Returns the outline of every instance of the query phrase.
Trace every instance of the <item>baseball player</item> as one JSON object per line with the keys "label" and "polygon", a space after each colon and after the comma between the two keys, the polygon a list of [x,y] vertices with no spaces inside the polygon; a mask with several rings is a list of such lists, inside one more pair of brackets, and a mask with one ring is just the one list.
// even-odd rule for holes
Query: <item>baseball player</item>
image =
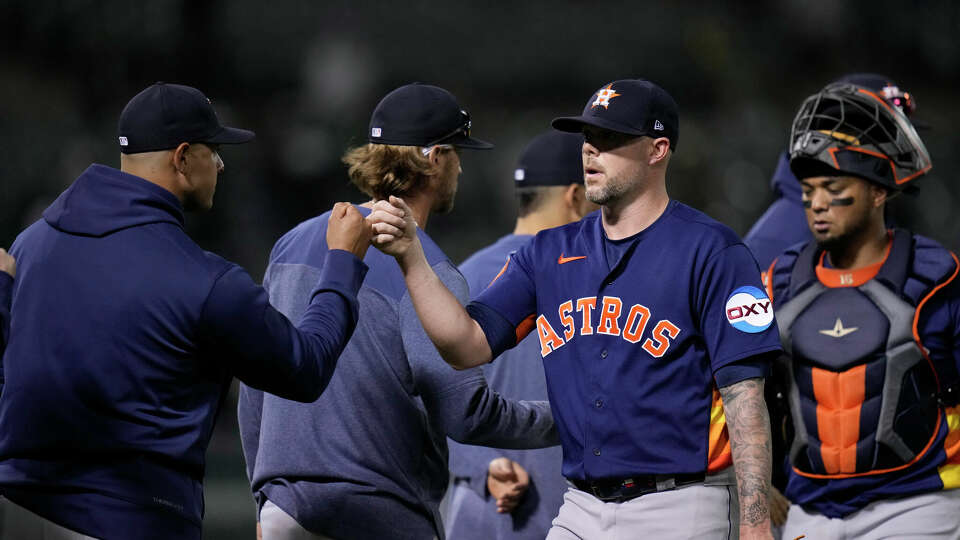
{"label": "baseball player", "polygon": [[[431,269],[417,235],[412,212],[399,197],[376,203],[372,217],[375,245],[398,260],[421,322],[446,361],[461,369],[488,363],[530,331],[538,334],[550,398],[563,446],[563,473],[571,484],[548,538],[728,538],[739,514],[740,538],[771,538],[766,497],[770,476],[769,427],[762,387],[770,356],[780,351],[773,317],[753,256],[729,228],[667,196],[665,173],[678,139],[677,105],[663,89],[647,80],[619,80],[602,86],[587,102],[582,116],[554,119],[554,128],[584,133],[583,162],[587,198],[603,207],[580,222],[544,231],[514,253],[495,281],[464,310]],[[729,512],[733,495],[721,477],[730,473],[734,463],[740,511]]]}
{"label": "baseball player", "polygon": [[369,244],[369,228],[358,211],[342,203],[331,216],[326,242],[336,249],[328,272],[313,276],[311,303],[296,326],[270,306],[266,292],[240,267],[200,248],[184,233],[184,211],[211,208],[218,176],[224,168],[218,145],[250,142],[254,132],[221,126],[210,101],[198,89],[157,82],[138,94],[125,106],[119,120],[120,169],[92,164],[16,240],[11,250],[20,266],[13,286],[0,272],[0,315],[13,301],[9,337],[4,349],[0,405],[0,508],[3,540],[156,539],[201,539],[205,454],[216,418],[234,376],[259,389],[306,402],[316,399],[328,381],[358,318],[357,294],[366,269],[361,260]]}
{"label": "baseball player", "polygon": [[[448,538],[468,540],[524,539],[543,540],[562,502],[567,485],[561,473],[562,452],[559,446],[537,450],[507,451],[455,443],[450,444],[450,469],[454,482],[448,497],[450,501],[444,520]],[[583,139],[581,135],[551,130],[534,138],[522,152],[514,172],[515,186],[520,205],[515,230],[468,258],[459,268],[469,284],[471,296],[476,297],[494,278],[510,255],[527,242],[539,231],[577,221],[598,207],[585,198],[581,152]],[[491,388],[506,398],[548,400],[546,383],[539,353],[540,345],[535,336],[529,335],[516,347],[505,352],[496,362],[482,367]]]}
{"label": "baseball player", "polygon": [[883,220],[887,202],[932,168],[928,152],[905,114],[872,89],[849,83],[833,83],[807,99],[798,112],[791,131],[791,169],[800,182],[807,219],[814,241],[787,249],[771,266],[767,276],[784,347],[793,437],[789,445],[786,495],[792,503],[784,530],[784,538],[870,539],[889,538],[960,539],[960,485],[960,409],[957,398],[960,346],[960,298],[956,283],[957,257],[932,240],[899,229],[889,230]]}
{"label": "baseball player", "polygon": [[[800,183],[790,169],[788,151],[780,153],[776,169],[771,180],[771,186],[777,198],[751,228],[744,238],[744,242],[757,260],[761,269],[765,271],[776,257],[790,246],[812,240],[803,206]],[[910,118],[917,107],[912,93],[904,91],[888,77],[873,73],[851,73],[841,77],[835,82],[848,82],[870,89]],[[789,503],[782,495],[786,482],[786,469],[780,466],[787,455],[783,443],[786,436],[782,423],[773,422],[773,451],[774,461],[770,507],[773,524],[778,527],[785,522]],[[782,418],[788,414],[787,392],[778,386],[778,382],[787,378],[777,376],[765,386],[765,395],[772,417]],[[780,366],[774,366],[775,373]]]}
{"label": "baseball player", "polygon": [[[777,198],[755,223],[744,237],[744,242],[751,250],[762,270],[766,270],[775,257],[792,245],[812,240],[802,204],[800,184],[790,169],[788,152],[784,151],[779,156],[777,166],[771,180],[771,186]],[[902,112],[910,118],[916,107],[915,97],[909,92],[904,91],[890,78],[880,74],[870,73],[851,73],[843,76],[836,81],[855,84],[870,89]]]}
{"label": "baseball player", "polygon": [[[359,295],[360,313],[357,329],[340,357],[337,370],[323,396],[312,404],[295,403],[243,387],[238,408],[244,453],[264,540],[381,538],[418,540],[444,537],[438,506],[449,483],[446,436],[462,442],[510,448],[532,448],[558,444],[548,403],[507,401],[488,388],[480,370],[457,372],[444,363],[417,320],[401,273],[391,258],[371,249],[365,260],[370,269]],[[452,210],[459,175],[461,148],[485,149],[493,146],[470,136],[471,119],[447,90],[434,86],[410,83],[387,94],[373,110],[366,144],[348,151],[344,156],[352,183],[374,200],[400,194],[408,199],[419,226],[425,227],[431,214]],[[329,252],[323,242],[326,214],[301,223],[281,238],[274,247],[264,281],[272,302],[287,315],[295,318],[310,301],[310,283],[329,266]],[[462,302],[467,300],[467,285],[456,268],[422,229],[416,231],[432,269]],[[357,209],[367,215],[370,203]]]}

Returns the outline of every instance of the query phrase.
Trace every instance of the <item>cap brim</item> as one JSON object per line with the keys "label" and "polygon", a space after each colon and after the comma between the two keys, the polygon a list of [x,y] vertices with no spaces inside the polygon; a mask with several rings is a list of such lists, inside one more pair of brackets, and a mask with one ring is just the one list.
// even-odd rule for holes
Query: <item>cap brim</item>
{"label": "cap brim", "polygon": [[463,135],[461,132],[451,137],[437,141],[431,144],[446,144],[461,148],[478,149],[490,149],[495,146],[491,143]]}
{"label": "cap brim", "polygon": [[202,142],[206,142],[218,144],[239,144],[248,142],[255,138],[255,132],[243,129],[228,127],[223,127],[218,133]]}
{"label": "cap brim", "polygon": [[491,149],[495,146],[493,144],[488,142],[473,138],[467,138],[461,141],[450,143],[448,143],[460,148],[477,149]]}
{"label": "cap brim", "polygon": [[621,133],[633,135],[647,135],[644,131],[629,127],[619,123],[610,121],[603,118],[592,116],[577,116],[575,117],[563,117],[555,118],[551,123],[552,127],[560,131],[575,133],[581,133],[583,125],[589,125]]}

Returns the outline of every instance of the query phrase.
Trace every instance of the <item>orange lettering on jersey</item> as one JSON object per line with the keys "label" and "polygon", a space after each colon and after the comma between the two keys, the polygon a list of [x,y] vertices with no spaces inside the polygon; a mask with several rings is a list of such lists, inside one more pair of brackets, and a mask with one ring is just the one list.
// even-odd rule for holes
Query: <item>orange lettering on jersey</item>
{"label": "orange lettering on jersey", "polygon": [[574,336],[576,331],[574,325],[574,321],[571,313],[573,309],[573,303],[571,299],[559,305],[558,311],[561,323],[564,325],[564,337],[565,341],[569,341]]}
{"label": "orange lettering on jersey", "polygon": [[592,297],[586,297],[577,299],[576,304],[576,309],[578,312],[582,312],[582,327],[581,325],[580,335],[589,335],[593,334],[592,321],[592,312],[596,305],[596,296]]}
{"label": "orange lettering on jersey", "polygon": [[545,357],[555,350],[564,345],[565,343],[557,334],[548,321],[542,314],[536,320],[537,330],[541,345],[541,356]]}
{"label": "orange lettering on jersey", "polygon": [[671,344],[671,340],[676,338],[680,331],[678,327],[668,320],[659,321],[652,334],[644,343],[642,348],[654,357],[659,358],[663,356]]}
{"label": "orange lettering on jersey", "polygon": [[629,342],[634,343],[639,342],[644,332],[650,317],[650,310],[644,306],[636,303],[631,309],[628,316],[623,333],[623,338]]}
{"label": "orange lettering on jersey", "polygon": [[622,311],[622,301],[616,297],[605,296],[603,299],[600,319],[596,333],[616,336],[620,335],[620,329],[618,321]]}

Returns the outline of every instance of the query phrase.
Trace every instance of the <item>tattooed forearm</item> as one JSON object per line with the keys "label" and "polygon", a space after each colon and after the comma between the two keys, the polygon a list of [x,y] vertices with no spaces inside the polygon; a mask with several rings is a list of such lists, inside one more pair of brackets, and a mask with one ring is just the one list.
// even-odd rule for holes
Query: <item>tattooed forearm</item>
{"label": "tattooed forearm", "polygon": [[754,378],[741,381],[720,389],[729,436],[739,495],[741,526],[752,528],[760,526],[768,528],[770,519],[767,496],[770,484],[771,466],[771,450],[769,418],[763,395],[763,379]]}

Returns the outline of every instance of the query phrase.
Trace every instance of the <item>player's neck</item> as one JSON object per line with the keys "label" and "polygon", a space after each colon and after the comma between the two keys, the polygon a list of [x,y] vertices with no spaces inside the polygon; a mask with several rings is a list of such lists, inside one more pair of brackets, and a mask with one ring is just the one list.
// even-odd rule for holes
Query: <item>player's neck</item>
{"label": "player's neck", "polygon": [[886,255],[887,248],[889,240],[889,236],[884,224],[881,222],[868,228],[848,241],[831,246],[827,249],[830,265],[835,268],[842,269],[853,269],[865,267],[883,260]]}
{"label": "player's neck", "polygon": [[615,240],[629,237],[645,229],[655,222],[665,211],[670,199],[664,186],[658,187],[640,192],[634,197],[628,201],[620,200],[601,206],[602,222],[607,238]]}
{"label": "player's neck", "polygon": [[566,224],[570,222],[569,212],[560,200],[558,204],[537,210],[517,219],[515,228],[512,234],[519,235],[534,235],[543,230],[558,227]]}

